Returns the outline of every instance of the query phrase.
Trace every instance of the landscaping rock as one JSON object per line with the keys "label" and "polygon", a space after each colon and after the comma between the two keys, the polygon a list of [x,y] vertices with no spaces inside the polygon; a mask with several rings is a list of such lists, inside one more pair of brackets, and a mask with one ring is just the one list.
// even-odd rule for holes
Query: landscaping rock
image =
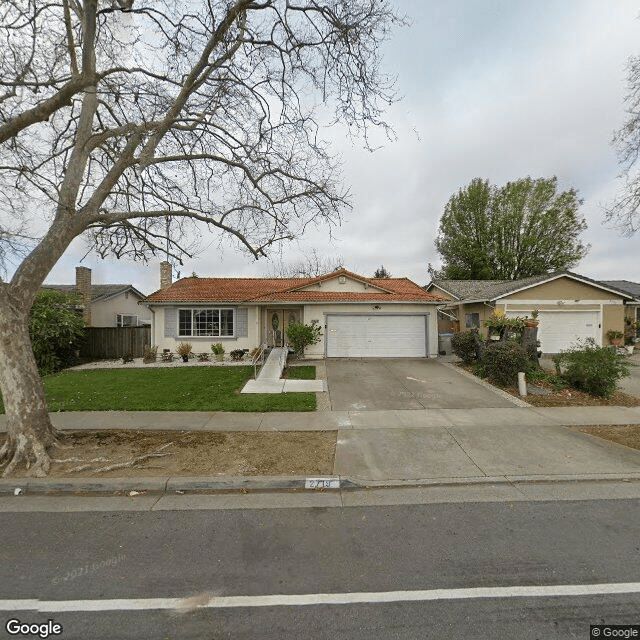
{"label": "landscaping rock", "polygon": [[533,395],[539,395],[543,396],[550,395],[552,393],[550,389],[534,385],[527,384],[527,393]]}

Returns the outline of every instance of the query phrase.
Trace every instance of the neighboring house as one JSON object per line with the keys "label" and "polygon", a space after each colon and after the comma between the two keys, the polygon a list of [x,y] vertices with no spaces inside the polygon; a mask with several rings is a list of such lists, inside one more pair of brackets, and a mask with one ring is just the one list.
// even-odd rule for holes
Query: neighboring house
{"label": "neighboring house", "polygon": [[[628,294],[633,296],[635,300],[626,304],[626,316],[631,317],[635,322],[640,322],[640,283],[633,282],[626,280],[613,280],[611,281],[602,281],[603,284],[616,288]],[[640,329],[637,333],[640,335]]]}
{"label": "neighboring house", "polygon": [[42,289],[52,289],[66,293],[77,293],[81,300],[81,309],[85,320],[88,326],[101,327],[137,326],[150,324],[151,314],[145,307],[141,307],[138,303],[146,296],[130,284],[92,284],[91,277],[91,269],[84,267],[76,267],[76,285],[44,284]]}
{"label": "neighboring house", "polygon": [[191,342],[194,352],[208,352],[212,343],[222,343],[227,353],[236,349],[252,349],[260,345],[282,346],[287,343],[286,329],[290,323],[319,323],[323,336],[321,342],[306,349],[305,357],[435,357],[437,353],[437,306],[443,304],[444,298],[428,293],[417,284],[405,278],[371,279],[342,269],[314,278],[211,278],[187,277],[172,283],[170,264],[165,262],[161,264],[161,289],[147,297],[144,302],[152,312],[152,343],[160,348],[174,351],[180,342]]}
{"label": "neighboring house", "polygon": [[485,337],[488,332],[483,322],[495,311],[502,312],[509,316],[530,316],[533,310],[539,310],[538,335],[543,353],[557,353],[572,346],[578,339],[593,338],[599,346],[609,344],[605,334],[610,330],[623,331],[626,305],[634,305],[637,301],[633,295],[616,286],[610,285],[570,272],[561,272],[512,281],[496,280],[457,280],[435,279],[425,288],[429,292],[446,297],[451,301],[443,310],[457,318],[457,325],[452,328],[449,318],[442,316],[440,320],[440,332],[444,328],[465,331],[477,326]]}

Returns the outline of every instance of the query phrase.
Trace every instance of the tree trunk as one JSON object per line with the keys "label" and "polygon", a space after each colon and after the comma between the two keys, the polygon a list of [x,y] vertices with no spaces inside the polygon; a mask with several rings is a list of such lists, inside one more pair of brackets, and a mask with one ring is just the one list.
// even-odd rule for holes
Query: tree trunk
{"label": "tree trunk", "polygon": [[524,327],[521,339],[521,345],[530,360],[537,365],[539,365],[538,352],[538,342],[537,333],[538,329],[536,325],[533,327]]}
{"label": "tree trunk", "polygon": [[7,421],[7,437],[0,450],[0,470],[4,465],[3,476],[9,476],[22,462],[30,471],[29,475],[40,477],[47,475],[50,464],[48,450],[56,441],[56,434],[49,417],[43,385],[34,359],[28,328],[29,309],[16,310],[5,294],[0,300],[0,383]]}

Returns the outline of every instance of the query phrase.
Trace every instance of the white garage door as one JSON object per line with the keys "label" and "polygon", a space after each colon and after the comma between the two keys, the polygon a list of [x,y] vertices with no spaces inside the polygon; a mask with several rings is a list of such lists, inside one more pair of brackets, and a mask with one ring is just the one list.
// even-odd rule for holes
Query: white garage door
{"label": "white garage door", "polygon": [[423,315],[327,315],[326,346],[327,357],[425,357],[426,352],[427,317]]}
{"label": "white garage door", "polygon": [[[596,340],[597,344],[601,344],[600,333],[600,312],[596,311],[540,311],[539,316],[538,338],[541,343],[541,348],[544,353],[558,353],[575,345],[578,340],[583,341],[587,338],[592,338]],[[529,315],[522,312],[506,312],[509,317]]]}

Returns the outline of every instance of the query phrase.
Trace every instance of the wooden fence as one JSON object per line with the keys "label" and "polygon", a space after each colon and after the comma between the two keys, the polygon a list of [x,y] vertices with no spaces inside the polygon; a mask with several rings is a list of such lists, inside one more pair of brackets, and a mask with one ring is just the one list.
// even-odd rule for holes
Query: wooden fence
{"label": "wooden fence", "polygon": [[84,358],[99,359],[116,359],[130,353],[133,357],[142,357],[145,345],[151,344],[151,330],[149,326],[139,327],[85,327],[85,334],[86,338],[81,353]]}

